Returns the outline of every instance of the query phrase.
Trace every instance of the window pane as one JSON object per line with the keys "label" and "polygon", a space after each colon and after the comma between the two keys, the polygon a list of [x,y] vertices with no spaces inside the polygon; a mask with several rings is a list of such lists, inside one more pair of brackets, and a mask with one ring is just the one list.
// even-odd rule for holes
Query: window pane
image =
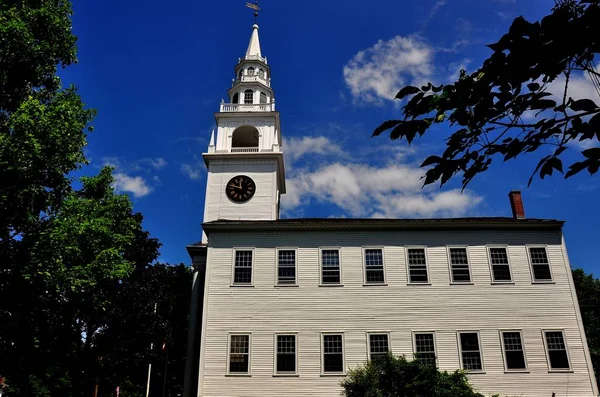
{"label": "window pane", "polygon": [[296,372],[296,339],[295,335],[277,335],[277,364],[276,371],[277,373],[284,372]]}
{"label": "window pane", "polygon": [[505,350],[506,364],[506,368],[510,370],[515,369],[526,369],[525,359],[524,354],[520,332],[502,332],[503,340],[503,345]]}
{"label": "window pane", "polygon": [[460,337],[462,356],[463,369],[468,370],[475,371],[482,370],[482,364],[480,351],[479,346],[478,333],[461,333]]}
{"label": "window pane", "polygon": [[507,250],[504,248],[490,248],[490,257],[492,265],[492,271],[493,281],[511,281],[511,276],[509,267]]}
{"label": "window pane", "polygon": [[551,331],[549,332],[545,332],[546,341],[550,364],[551,369],[569,369],[570,367],[563,333],[559,331]]}
{"label": "window pane", "polygon": [[427,283],[428,281],[425,251],[424,249],[409,249],[408,252],[409,274],[409,282],[414,283]]}
{"label": "window pane", "polygon": [[296,268],[295,250],[280,250],[278,256],[278,284],[295,284],[296,280]]}
{"label": "window pane", "polygon": [[529,249],[532,265],[534,281],[551,281],[552,277],[551,276],[550,267],[547,255],[546,249],[542,247],[537,248],[531,248]]}
{"label": "window pane", "polygon": [[369,337],[370,359],[375,360],[383,358],[386,356],[389,350],[389,343],[387,334],[370,334]]}
{"label": "window pane", "polygon": [[426,333],[422,334],[415,334],[415,351],[416,359],[420,361],[422,364],[435,366],[436,364],[435,350],[434,339],[434,334],[430,333]]}
{"label": "window pane", "polygon": [[365,252],[366,281],[368,283],[384,283],[384,277],[383,254],[381,249],[366,249]]}
{"label": "window pane", "polygon": [[342,335],[323,335],[323,354],[324,372],[343,372],[343,358]]}
{"label": "window pane", "polygon": [[235,255],[234,278],[234,284],[251,284],[252,280],[252,251],[236,251]]}
{"label": "window pane", "polygon": [[[246,90],[244,93],[244,103],[247,104],[252,104],[253,102],[253,94],[254,94],[252,90]],[[249,69],[249,73],[250,75],[250,71]]]}
{"label": "window pane", "polygon": [[467,250],[464,248],[450,248],[450,255],[452,274],[452,282],[471,282],[470,273],[468,263]]}
{"label": "window pane", "polygon": [[260,103],[262,104],[266,104],[267,102],[267,97],[265,93],[261,92],[260,95]]}
{"label": "window pane", "polygon": [[230,356],[229,373],[247,373],[249,365],[249,335],[230,335]]}
{"label": "window pane", "polygon": [[339,250],[322,250],[322,284],[336,284],[340,283]]}

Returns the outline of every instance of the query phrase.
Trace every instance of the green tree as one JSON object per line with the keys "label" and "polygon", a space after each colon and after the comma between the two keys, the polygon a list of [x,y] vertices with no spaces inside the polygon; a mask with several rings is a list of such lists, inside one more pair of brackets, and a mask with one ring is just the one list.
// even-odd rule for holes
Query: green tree
{"label": "green tree", "polygon": [[592,362],[598,384],[600,387],[600,279],[595,278],[592,274],[587,274],[581,269],[576,269],[572,272],[578,300],[591,357]]}
{"label": "green tree", "polygon": [[417,360],[410,361],[402,356],[398,357],[388,354],[384,359],[368,362],[362,367],[350,370],[348,376],[340,383],[343,389],[342,395],[346,397],[484,397],[472,389],[464,372],[458,371],[451,373],[438,371],[436,367],[423,365]]}
{"label": "green tree", "polygon": [[[408,86],[401,89],[395,98],[411,97],[402,109],[403,119],[387,121],[373,131],[374,137],[390,129],[390,139],[405,139],[410,144],[417,135],[422,136],[439,124],[448,124],[452,129],[444,152],[427,158],[420,166],[428,168],[424,181],[425,185],[439,181],[443,184],[456,174],[461,174],[464,188],[478,174],[487,170],[494,159],[501,158],[506,161],[547,146],[553,151],[541,158],[529,181],[537,175],[542,178],[557,171],[569,177],[585,170],[594,175],[600,167],[600,148],[583,149],[581,160],[569,164],[568,171],[563,168],[563,155],[572,141],[587,141],[600,138],[600,109],[597,98],[572,99],[568,92],[570,78],[577,74],[587,73],[600,94],[600,74],[593,60],[600,51],[600,0],[557,0],[552,12],[539,22],[531,23],[520,17],[516,18],[508,31],[498,42],[488,46],[494,53],[471,75],[462,70],[459,80],[452,84],[436,86],[431,84],[421,87]],[[559,92],[549,92],[552,84],[563,84]]]}

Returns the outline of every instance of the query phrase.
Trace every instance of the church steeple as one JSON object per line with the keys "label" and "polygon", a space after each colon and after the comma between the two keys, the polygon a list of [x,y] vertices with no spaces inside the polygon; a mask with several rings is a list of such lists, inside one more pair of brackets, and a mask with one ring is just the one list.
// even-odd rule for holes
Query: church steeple
{"label": "church steeple", "polygon": [[[258,32],[259,26],[254,24],[245,56],[239,59],[234,69],[235,77],[228,91],[228,101],[222,100],[219,111],[214,114],[217,128],[211,137],[207,152],[202,155],[208,168],[204,223],[219,219],[246,220],[272,220],[279,219],[279,208],[280,196],[286,192],[279,112],[275,111],[274,94],[271,84],[271,70],[266,57],[262,56]],[[203,234],[203,242],[207,238]]]}
{"label": "church steeple", "polygon": [[261,58],[261,51],[259,37],[258,32],[259,26],[256,24],[254,24],[252,33],[246,54],[246,58],[252,57],[253,56],[257,58]]}

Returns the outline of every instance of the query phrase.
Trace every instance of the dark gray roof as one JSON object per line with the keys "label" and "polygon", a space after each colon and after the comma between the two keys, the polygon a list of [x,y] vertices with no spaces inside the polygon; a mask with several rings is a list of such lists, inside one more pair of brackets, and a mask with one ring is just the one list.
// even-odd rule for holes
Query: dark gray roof
{"label": "dark gray roof", "polygon": [[244,231],[298,231],[321,230],[445,230],[457,229],[466,230],[472,229],[481,230],[514,229],[561,230],[564,221],[544,219],[517,219],[506,217],[473,217],[469,218],[445,218],[423,219],[393,219],[329,218],[308,218],[286,219],[267,221],[260,220],[256,221],[242,220],[220,220],[203,223],[203,230],[208,234],[213,232]]}

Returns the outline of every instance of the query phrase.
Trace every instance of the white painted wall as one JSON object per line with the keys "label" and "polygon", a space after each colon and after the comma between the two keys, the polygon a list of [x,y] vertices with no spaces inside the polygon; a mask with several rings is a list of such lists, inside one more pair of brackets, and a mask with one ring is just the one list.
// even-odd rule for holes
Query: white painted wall
{"label": "white painted wall", "polygon": [[[467,231],[341,232],[294,232],[230,234],[213,234],[209,243],[207,280],[205,298],[204,329],[202,335],[200,396],[278,396],[339,396],[341,377],[320,375],[320,332],[340,331],[345,333],[345,364],[351,368],[364,363],[367,356],[366,331],[390,331],[392,353],[413,356],[411,335],[412,331],[436,331],[439,369],[453,371],[460,366],[456,330],[480,330],[485,373],[468,376],[476,388],[485,394],[498,393],[505,396],[549,396],[593,397],[593,377],[585,354],[569,277],[570,271],[560,233],[523,231]],[[251,377],[226,377],[228,332],[252,332]],[[275,332],[298,332],[298,377],[274,377],[274,336]],[[499,329],[522,329],[529,373],[505,373],[499,333]],[[549,373],[541,329],[564,329],[573,371],[568,373]],[[387,286],[363,286],[362,246],[384,246]],[[407,285],[406,245],[427,245],[431,285]],[[446,245],[468,245],[473,285],[450,285]],[[255,247],[254,287],[231,287],[233,247]],[[319,250],[321,246],[341,248],[342,287],[319,287]],[[514,284],[506,285],[491,284],[486,244],[507,244]],[[275,287],[276,247],[298,247],[297,260],[298,287]],[[554,280],[554,284],[532,284],[526,244],[543,244],[547,246]]]}
{"label": "white painted wall", "polygon": [[259,150],[271,150],[275,141],[275,124],[276,122],[275,117],[266,117],[241,119],[233,116],[231,119],[222,118],[219,123],[217,130],[216,145],[216,151],[230,151],[231,149],[233,132],[234,132],[236,128],[246,125],[254,126],[259,132]]}

